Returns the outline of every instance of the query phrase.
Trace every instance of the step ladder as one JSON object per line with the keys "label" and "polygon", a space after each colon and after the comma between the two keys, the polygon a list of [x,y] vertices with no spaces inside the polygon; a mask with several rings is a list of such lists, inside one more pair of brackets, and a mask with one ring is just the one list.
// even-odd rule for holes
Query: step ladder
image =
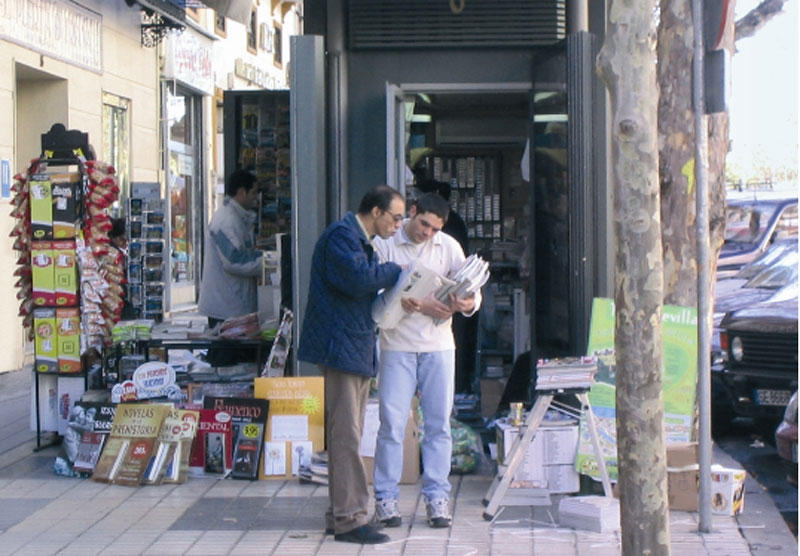
{"label": "step ladder", "polygon": [[532,506],[541,505],[550,505],[549,491],[545,488],[510,488],[511,481],[522,462],[528,445],[532,442],[535,434],[540,425],[556,394],[574,394],[581,403],[583,413],[586,418],[593,448],[605,495],[611,498],[612,490],[600,445],[594,417],[588,397],[588,388],[571,390],[540,390],[532,409],[528,414],[506,458],[507,464],[498,466],[498,471],[483,501],[486,507],[482,517],[490,522],[495,516],[499,506],[526,505]]}

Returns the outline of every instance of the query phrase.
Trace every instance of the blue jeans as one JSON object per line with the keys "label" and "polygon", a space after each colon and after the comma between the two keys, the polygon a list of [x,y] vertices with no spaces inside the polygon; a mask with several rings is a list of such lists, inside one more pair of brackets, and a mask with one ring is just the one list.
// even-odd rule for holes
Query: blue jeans
{"label": "blue jeans", "polygon": [[403,460],[403,442],[412,399],[418,387],[421,393],[420,398],[424,421],[424,435],[421,448],[424,471],[422,493],[429,499],[448,498],[451,487],[448,478],[450,473],[452,440],[450,430],[450,417],[453,404],[455,373],[455,350],[424,353],[382,351],[380,355],[379,385],[380,405],[380,426],[377,439],[374,474],[374,490],[376,499],[398,498],[398,483],[401,477]]}

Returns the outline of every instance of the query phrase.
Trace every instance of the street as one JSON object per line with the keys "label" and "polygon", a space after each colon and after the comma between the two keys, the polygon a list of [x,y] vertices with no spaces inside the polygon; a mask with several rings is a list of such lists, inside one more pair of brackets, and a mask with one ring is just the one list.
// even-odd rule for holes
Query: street
{"label": "street", "polygon": [[[783,461],[778,457],[774,444],[774,438],[766,438],[766,433],[760,432],[750,419],[737,418],[729,431],[714,437],[715,442],[747,471],[771,497],[793,534],[797,539],[798,521],[798,486],[789,483]],[[747,493],[745,499],[745,512],[747,512]]]}

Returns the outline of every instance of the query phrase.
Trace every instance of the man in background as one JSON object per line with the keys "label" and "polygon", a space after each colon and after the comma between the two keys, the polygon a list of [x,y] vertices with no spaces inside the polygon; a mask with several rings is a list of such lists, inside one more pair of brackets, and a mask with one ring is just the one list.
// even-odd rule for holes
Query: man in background
{"label": "man in background", "polygon": [[336,541],[370,544],[387,542],[390,538],[367,523],[369,496],[366,474],[359,451],[370,380],[376,374],[375,355],[375,325],[371,316],[371,306],[379,290],[393,286],[402,270],[396,263],[381,263],[373,248],[372,237],[390,238],[402,223],[405,207],[404,199],[397,191],[382,184],[366,194],[361,201],[356,214],[349,212],[340,220],[330,225],[318,240],[313,253],[308,301],[299,344],[298,359],[318,365],[324,377],[326,442],[328,457],[329,508],[326,514],[326,532],[333,533]]}
{"label": "man in background", "polygon": [[252,210],[259,198],[255,175],[245,170],[236,170],[228,178],[225,185],[225,197],[222,205],[213,216],[206,235],[204,263],[198,305],[199,314],[207,315],[211,329],[228,318],[242,316],[257,311],[257,280],[262,271],[262,253],[254,247],[254,230],[256,215]]}

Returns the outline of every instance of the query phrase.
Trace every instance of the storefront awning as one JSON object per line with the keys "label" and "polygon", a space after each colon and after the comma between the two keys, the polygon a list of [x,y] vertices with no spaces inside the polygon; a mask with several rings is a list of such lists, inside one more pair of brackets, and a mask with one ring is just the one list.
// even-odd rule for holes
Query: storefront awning
{"label": "storefront awning", "polygon": [[250,16],[253,4],[251,0],[200,0],[207,6],[213,9],[219,14],[245,25],[250,24]]}

